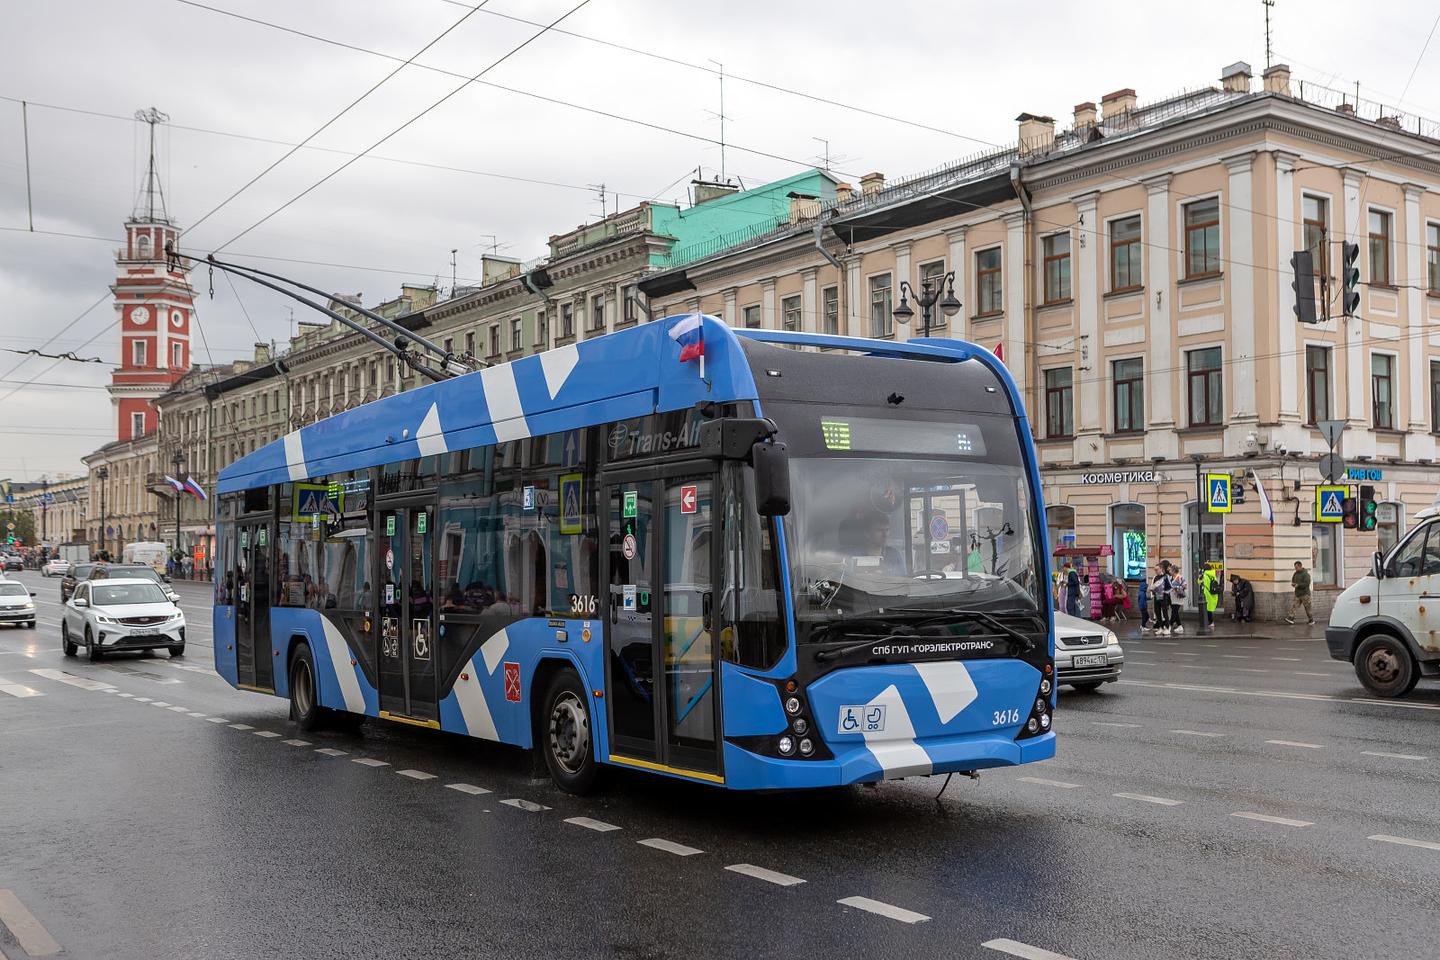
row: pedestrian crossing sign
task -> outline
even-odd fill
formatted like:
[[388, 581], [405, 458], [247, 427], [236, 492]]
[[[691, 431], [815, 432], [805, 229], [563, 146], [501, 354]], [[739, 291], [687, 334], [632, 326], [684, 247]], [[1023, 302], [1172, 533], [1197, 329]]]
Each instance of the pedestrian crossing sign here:
[[1346, 485], [1320, 485], [1316, 487], [1315, 518], [1317, 522], [1334, 523], [1341, 523], [1344, 518], [1344, 501], [1350, 491]]
[[1227, 474], [1207, 474], [1208, 512], [1215, 513], [1231, 513], [1231, 476]]

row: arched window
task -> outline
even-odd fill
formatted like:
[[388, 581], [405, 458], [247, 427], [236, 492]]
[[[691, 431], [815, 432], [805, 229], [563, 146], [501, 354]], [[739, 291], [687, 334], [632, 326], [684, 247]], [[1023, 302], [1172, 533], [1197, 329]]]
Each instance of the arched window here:
[[1051, 552], [1059, 548], [1074, 545], [1075, 531], [1075, 513], [1072, 507], [1061, 505], [1047, 505], [1046, 514], [1049, 543], [1049, 548]]
[[148, 260], [151, 255], [151, 241], [148, 234], [140, 234], [137, 239], [136, 245], [137, 259]]
[[1116, 576], [1129, 580], [1145, 580], [1147, 548], [1145, 508], [1141, 504], [1129, 503], [1113, 504], [1109, 509], [1110, 515], [1111, 543], [1114, 550], [1112, 561], [1112, 571]]

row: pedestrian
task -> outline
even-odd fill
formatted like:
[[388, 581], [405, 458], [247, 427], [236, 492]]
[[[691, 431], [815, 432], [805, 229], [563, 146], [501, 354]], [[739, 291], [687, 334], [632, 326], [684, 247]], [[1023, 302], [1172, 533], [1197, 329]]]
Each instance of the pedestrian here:
[[1311, 593], [1312, 577], [1301, 561], [1296, 561], [1294, 565], [1295, 571], [1292, 575], [1291, 582], [1294, 592], [1286, 622], [1294, 625], [1299, 610], [1303, 607], [1309, 625], [1313, 625], [1315, 621], [1313, 615]]
[[1150, 629], [1150, 608], [1149, 601], [1150, 591], [1149, 584], [1142, 579], [1140, 586], [1137, 592], [1137, 599], [1139, 608], [1142, 634]]
[[1202, 598], [1200, 632], [1208, 633], [1213, 631], [1214, 615], [1219, 603], [1221, 591], [1219, 578], [1215, 569], [1208, 565], [1204, 568], [1201, 579]]
[[1169, 632], [1175, 634], [1184, 633], [1184, 628], [1181, 619], [1185, 600], [1188, 592], [1188, 584], [1178, 568], [1166, 561], [1162, 561], [1162, 565], [1166, 572], [1169, 582]]
[[1168, 564], [1160, 564], [1150, 585], [1154, 609], [1155, 635], [1166, 635], [1170, 634], [1169, 618], [1170, 596], [1172, 585], [1170, 580]]
[[1230, 574], [1229, 579], [1234, 600], [1232, 616], [1232, 622], [1250, 622], [1253, 618], [1253, 586], [1247, 579], [1235, 574]]
[[1066, 606], [1066, 611], [1070, 616], [1080, 617], [1080, 609], [1081, 583], [1078, 572], [1072, 564], [1067, 560], [1064, 567], [1064, 575]]

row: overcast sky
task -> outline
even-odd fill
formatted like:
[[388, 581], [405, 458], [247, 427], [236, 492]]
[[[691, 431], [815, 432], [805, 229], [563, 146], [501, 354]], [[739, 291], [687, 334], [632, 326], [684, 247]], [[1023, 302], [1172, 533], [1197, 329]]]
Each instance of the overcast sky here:
[[[750, 186], [793, 173], [829, 147], [836, 172], [852, 179], [871, 169], [902, 177], [1014, 139], [1018, 112], [1050, 113], [1064, 126], [1075, 103], [1130, 85], [1144, 102], [1215, 82], [1222, 67], [1236, 60], [1265, 64], [1261, 0], [1136, 5], [1132, 0], [1015, 4], [844, 0], [816, 3], [590, 0], [542, 36], [485, 74], [490, 86], [472, 84], [328, 181], [237, 240], [230, 240], [445, 95], [469, 78], [523, 42], [543, 25], [571, 10], [579, 0], [491, 0], [313, 141], [184, 236], [189, 251], [269, 256], [341, 266], [269, 262], [271, 268], [372, 303], [397, 295], [401, 282], [450, 282], [452, 247], [461, 281], [478, 276], [480, 254], [498, 241], [500, 254], [528, 259], [544, 254], [546, 237], [600, 216], [596, 184], [605, 184], [609, 205], [681, 198], [697, 166], [711, 176], [721, 165], [717, 60], [725, 65], [726, 172]], [[205, 0], [205, 4], [312, 35], [308, 38], [173, 0], [0, 0], [0, 97], [29, 100], [29, 154], [35, 234], [0, 229], [0, 347], [38, 348], [103, 295], [105, 300], [46, 350], [102, 357], [106, 364], [61, 363], [0, 352], [0, 477], [31, 479], [83, 470], [78, 458], [116, 436], [106, 383], [120, 346], [106, 287], [114, 278], [114, 249], [142, 178], [144, 127], [129, 118], [138, 108], [157, 107], [172, 118], [159, 137], [168, 212], [186, 229], [399, 65], [414, 54], [466, 15], [471, 4], [455, 1]], [[1432, 1], [1388, 2], [1382, 16], [1357, 16], [1353, 3], [1279, 0], [1273, 12], [1276, 57], [1303, 77], [1394, 103], [1440, 118], [1440, 42], [1420, 56], [1436, 14]], [[238, 288], [249, 322], [226, 281], [218, 277], [213, 302], [202, 274], [198, 309], [209, 350], [195, 337], [195, 360], [225, 362], [250, 353], [256, 336], [283, 344], [292, 330], [289, 303], [252, 285]], [[21, 106], [0, 99], [0, 228], [28, 227]], [[799, 91], [849, 106], [832, 106], [748, 81]], [[101, 239], [44, 236], [40, 230]]]

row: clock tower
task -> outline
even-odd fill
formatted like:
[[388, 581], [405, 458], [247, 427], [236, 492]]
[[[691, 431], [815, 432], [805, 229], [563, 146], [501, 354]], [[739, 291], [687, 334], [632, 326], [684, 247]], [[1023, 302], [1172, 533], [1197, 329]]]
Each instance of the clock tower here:
[[111, 289], [119, 322], [121, 346], [120, 366], [114, 369], [109, 389], [116, 414], [118, 440], [131, 440], [154, 433], [158, 427], [158, 413], [152, 401], [180, 379], [191, 364], [190, 334], [193, 317], [194, 292], [180, 263], [167, 261], [166, 245], [178, 242], [179, 229], [167, 213], [155, 158], [155, 125], [169, 118], [154, 108], [136, 114], [150, 129], [150, 151], [148, 168], [132, 214], [125, 224], [125, 246], [116, 252], [117, 278]]

